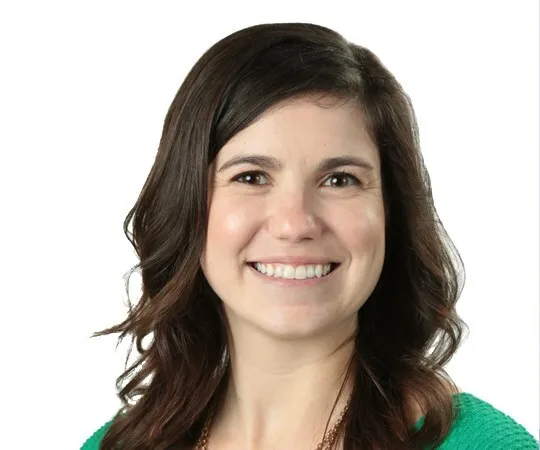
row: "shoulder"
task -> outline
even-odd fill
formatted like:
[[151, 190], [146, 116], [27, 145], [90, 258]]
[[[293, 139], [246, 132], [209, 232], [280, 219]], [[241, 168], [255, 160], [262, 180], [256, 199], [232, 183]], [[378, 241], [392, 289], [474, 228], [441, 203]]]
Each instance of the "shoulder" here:
[[458, 413], [449, 433], [439, 448], [442, 450], [467, 449], [514, 450], [539, 450], [539, 445], [531, 434], [511, 417], [496, 408], [487, 402], [469, 393], [462, 392], [454, 396], [454, 400], [458, 409]]
[[112, 423], [112, 420], [103, 425], [92, 434], [81, 446], [80, 450], [98, 450], [102, 439], [105, 434]]

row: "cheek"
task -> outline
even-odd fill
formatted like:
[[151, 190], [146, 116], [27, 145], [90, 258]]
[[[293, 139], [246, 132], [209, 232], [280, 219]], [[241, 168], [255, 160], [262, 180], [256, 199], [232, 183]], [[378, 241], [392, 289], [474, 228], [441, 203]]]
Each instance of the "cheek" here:
[[229, 254], [240, 251], [243, 246], [248, 242], [253, 231], [256, 219], [256, 208], [251, 207], [249, 202], [241, 201], [236, 201], [232, 198], [220, 197], [216, 197], [212, 202], [210, 206], [208, 228], [207, 245], [213, 249]]
[[335, 225], [342, 231], [340, 233], [347, 246], [354, 252], [359, 253], [372, 252], [376, 254], [380, 253], [384, 253], [385, 233], [385, 227], [384, 212], [382, 208], [367, 208], [351, 208], [346, 216], [341, 218], [340, 223]]

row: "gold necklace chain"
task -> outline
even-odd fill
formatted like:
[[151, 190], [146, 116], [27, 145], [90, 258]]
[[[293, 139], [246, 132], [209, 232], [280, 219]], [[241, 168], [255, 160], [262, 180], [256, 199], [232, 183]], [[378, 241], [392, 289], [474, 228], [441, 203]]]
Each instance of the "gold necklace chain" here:
[[[336, 440], [339, 428], [343, 421], [346, 413], [348, 409], [348, 403], [347, 403], [332, 428], [324, 435], [322, 440], [317, 446], [314, 450], [330, 450], [334, 444], [335, 440]], [[213, 411], [207, 419], [202, 430], [198, 441], [195, 447], [195, 450], [208, 450], [209, 432], [213, 415]]]

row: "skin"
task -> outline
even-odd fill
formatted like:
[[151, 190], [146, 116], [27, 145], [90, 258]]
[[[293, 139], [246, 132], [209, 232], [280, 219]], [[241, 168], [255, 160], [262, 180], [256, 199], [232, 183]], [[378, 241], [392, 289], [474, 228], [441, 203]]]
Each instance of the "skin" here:
[[[262, 449], [313, 449], [321, 439], [353, 349], [352, 337], [357, 325], [357, 313], [374, 289], [382, 270], [385, 248], [385, 223], [378, 150], [368, 135], [359, 109], [351, 102], [327, 108], [316, 105], [310, 98], [301, 98], [278, 105], [236, 136], [221, 149], [210, 169], [208, 238], [201, 260], [201, 267], [211, 286], [223, 302], [230, 327], [232, 377], [223, 406], [217, 412], [212, 425], [209, 448]], [[334, 272], [310, 286], [282, 285], [268, 281], [245, 263], [276, 255], [325, 256], [341, 264]], [[238, 155], [254, 154], [275, 157], [282, 167], [267, 168], [245, 163], [219, 170]], [[346, 165], [322, 173], [316, 166], [325, 159], [343, 156], [360, 158], [369, 168]], [[345, 403], [350, 387], [348, 381], [330, 423], [330, 427]], [[344, 169], [352, 175], [332, 175]], [[248, 171], [252, 177], [237, 177]]]

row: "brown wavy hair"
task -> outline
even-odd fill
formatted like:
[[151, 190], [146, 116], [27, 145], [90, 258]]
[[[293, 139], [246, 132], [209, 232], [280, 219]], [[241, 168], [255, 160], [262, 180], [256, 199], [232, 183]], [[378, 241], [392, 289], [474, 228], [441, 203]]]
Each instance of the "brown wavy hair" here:
[[[355, 340], [354, 385], [349, 410], [342, 431], [345, 450], [430, 448], [439, 444], [448, 432], [456, 414], [455, 401], [443, 380], [447, 375], [443, 368], [458, 348], [466, 326], [454, 310], [464, 282], [463, 263], [436, 213], [429, 177], [421, 154], [417, 124], [411, 100], [393, 75], [370, 50], [350, 42], [330, 28], [306, 23], [261, 24], [237, 31], [216, 43], [198, 60], [179, 89], [166, 116], [157, 155], [139, 197], [124, 221], [124, 231], [141, 261], [128, 274], [138, 269], [142, 276], [142, 294], [134, 308], [130, 300], [127, 318], [121, 323], [98, 332], [92, 336], [120, 333], [119, 342], [129, 335], [140, 356], [115, 380], [123, 406], [115, 415], [102, 441], [99, 449], [164, 450], [193, 448], [211, 406], [223, 396], [229, 375], [227, 322], [219, 298], [211, 289], [200, 268], [200, 259], [207, 235], [209, 166], [220, 149], [233, 137], [277, 103], [297, 97], [319, 94], [356, 102], [366, 118], [370, 136], [379, 149], [386, 219], [386, 255], [381, 275], [374, 292], [358, 312], [359, 326]], [[424, 407], [425, 419], [419, 431], [412, 428], [405, 403], [408, 392]]]

